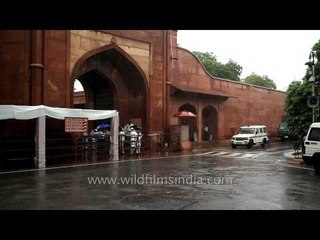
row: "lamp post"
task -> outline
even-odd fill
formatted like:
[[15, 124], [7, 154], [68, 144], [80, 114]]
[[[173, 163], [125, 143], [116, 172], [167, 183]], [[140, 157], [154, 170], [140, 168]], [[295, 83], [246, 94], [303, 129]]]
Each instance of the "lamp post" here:
[[[307, 65], [309, 68], [309, 75], [311, 75], [309, 79], [309, 82], [312, 82], [312, 95], [314, 98], [315, 94], [315, 60], [314, 62], [315, 55], [313, 51], [311, 51], [309, 55], [309, 61], [306, 63], [304, 64]], [[315, 107], [312, 107], [312, 123], [316, 122], [315, 121]]]

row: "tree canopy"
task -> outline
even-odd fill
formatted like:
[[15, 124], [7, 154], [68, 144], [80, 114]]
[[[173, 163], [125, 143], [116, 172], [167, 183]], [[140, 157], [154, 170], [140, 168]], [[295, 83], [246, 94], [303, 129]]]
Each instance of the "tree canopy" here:
[[204, 66], [209, 73], [213, 76], [218, 77], [229, 79], [229, 80], [240, 81], [240, 76], [242, 72], [242, 67], [236, 62], [230, 59], [229, 59], [228, 63], [224, 64], [220, 62], [218, 62], [216, 57], [213, 52], [204, 52], [206, 53], [200, 52], [195, 51], [193, 52]]
[[309, 127], [312, 122], [312, 109], [307, 106], [307, 98], [312, 95], [312, 85], [307, 81], [299, 82], [301, 81], [293, 81], [289, 86], [287, 91], [286, 102], [286, 118], [291, 135], [296, 139], [302, 139], [307, 133]]
[[272, 79], [268, 78], [268, 76], [262, 76], [262, 77], [254, 73], [252, 73], [252, 74], [246, 77], [243, 81], [245, 83], [261, 86], [266, 87], [273, 89], [276, 89], [276, 85]]
[[[293, 81], [289, 86], [287, 91], [286, 102], [286, 117], [288, 124], [289, 129], [292, 135], [297, 139], [301, 140], [307, 133], [309, 127], [312, 122], [312, 108], [307, 106], [307, 102], [308, 96], [312, 96], [312, 85], [313, 83], [309, 81], [310, 76], [310, 72], [306, 68], [306, 73], [304, 77], [302, 82], [298, 81]], [[316, 79], [320, 79], [320, 40], [311, 48], [315, 53], [315, 73]], [[320, 120], [319, 113], [319, 108], [315, 108], [315, 116], [316, 120]], [[315, 95], [319, 96], [319, 89], [315, 87]]]

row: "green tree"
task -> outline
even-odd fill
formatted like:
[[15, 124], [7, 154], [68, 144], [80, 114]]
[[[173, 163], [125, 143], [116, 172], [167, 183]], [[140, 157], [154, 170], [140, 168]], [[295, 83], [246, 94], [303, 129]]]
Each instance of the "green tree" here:
[[240, 76], [242, 72], [242, 67], [236, 62], [230, 59], [229, 59], [228, 63], [224, 64], [220, 62], [218, 62], [216, 56], [211, 52], [204, 52], [206, 53], [200, 52], [195, 51], [193, 52], [204, 66], [209, 73], [213, 76], [229, 79], [229, 80], [240, 81]]
[[286, 101], [286, 120], [287, 120], [290, 133], [295, 139], [300, 140], [305, 136], [309, 127], [312, 122], [312, 109], [307, 106], [307, 100], [308, 96], [311, 96], [312, 92], [312, 85], [307, 81], [299, 82], [301, 81], [293, 81], [289, 86], [287, 90]]
[[[312, 72], [310, 73], [309, 69], [306, 69], [306, 73], [304, 77], [302, 82], [298, 81], [293, 81], [289, 86], [287, 91], [286, 100], [286, 104], [285, 111], [289, 129], [291, 133], [296, 139], [301, 140], [307, 133], [309, 127], [312, 122], [312, 108], [307, 107], [307, 102], [308, 96], [312, 96], [312, 82], [308, 82]], [[316, 79], [320, 79], [320, 40], [311, 48], [315, 53], [316, 58], [315, 61], [315, 73]], [[315, 115], [316, 119], [320, 120], [319, 113], [319, 108], [315, 108]], [[319, 88], [315, 88], [315, 95], [319, 95]]]
[[312, 51], [316, 52], [315, 53], [315, 55], [317, 62], [315, 64], [315, 75], [316, 79], [320, 81], [320, 40], [313, 46]]
[[276, 89], [276, 85], [272, 79], [268, 78], [268, 76], [262, 76], [262, 77], [254, 73], [252, 73], [252, 74], [246, 77], [243, 81], [245, 83], [251, 84], [259, 86], [268, 87], [266, 88]]

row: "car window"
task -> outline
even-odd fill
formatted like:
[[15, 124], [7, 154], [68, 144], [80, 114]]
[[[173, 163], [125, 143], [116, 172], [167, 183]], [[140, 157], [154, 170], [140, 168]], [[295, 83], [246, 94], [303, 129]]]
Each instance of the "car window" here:
[[310, 133], [308, 137], [308, 140], [315, 141], [320, 141], [320, 128], [312, 128], [310, 131]]
[[240, 128], [239, 133], [240, 134], [254, 134], [255, 133], [255, 129], [253, 128]]

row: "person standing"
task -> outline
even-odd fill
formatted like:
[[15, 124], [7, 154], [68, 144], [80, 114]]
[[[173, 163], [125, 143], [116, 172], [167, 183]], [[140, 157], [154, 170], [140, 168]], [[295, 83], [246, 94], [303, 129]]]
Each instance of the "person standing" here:
[[204, 131], [204, 139], [205, 141], [209, 140], [209, 129], [207, 125], [208, 124], [205, 124]]
[[133, 127], [132, 129], [131, 127], [130, 138], [131, 146], [130, 150], [130, 154], [133, 155], [136, 151], [136, 149], [137, 145], [136, 147], [137, 142], [138, 134]]

